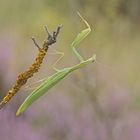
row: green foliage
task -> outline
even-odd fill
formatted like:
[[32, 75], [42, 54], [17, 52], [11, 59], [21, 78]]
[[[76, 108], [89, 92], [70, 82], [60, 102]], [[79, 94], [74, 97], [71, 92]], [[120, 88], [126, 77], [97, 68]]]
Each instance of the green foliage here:
[[93, 56], [86, 60], [84, 60], [82, 56], [79, 54], [75, 48], [91, 31], [89, 24], [84, 20], [82, 16], [79, 13], [79, 15], [84, 23], [86, 24], [87, 28], [79, 33], [70, 46], [78, 59], [79, 59], [80, 63], [75, 65], [71, 67], [66, 68], [59, 70], [55, 70], [58, 71], [51, 76], [36, 89], [28, 96], [19, 108], [16, 114], [17, 115], [21, 114], [24, 111], [35, 101], [40, 97], [43, 95], [51, 88], [55, 85], [61, 80], [73, 71], [86, 66], [86, 65], [91, 63], [95, 61], [96, 57], [96, 56], [94, 53]]

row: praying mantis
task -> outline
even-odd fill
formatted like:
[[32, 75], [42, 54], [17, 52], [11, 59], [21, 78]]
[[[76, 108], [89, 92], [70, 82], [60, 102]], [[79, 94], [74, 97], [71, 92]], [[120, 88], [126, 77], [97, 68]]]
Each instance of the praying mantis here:
[[17, 116], [24, 112], [28, 107], [43, 95], [50, 89], [56, 85], [59, 82], [63, 79], [69, 74], [70, 74], [74, 71], [81, 68], [86, 66], [87, 65], [96, 61], [96, 54], [94, 54], [88, 59], [86, 61], [76, 49], [76, 46], [85, 38], [86, 38], [91, 31], [90, 25], [88, 23], [80, 14], [79, 12], [78, 14], [82, 20], [85, 24], [86, 25], [86, 29], [83, 30], [79, 33], [71, 44], [70, 47], [75, 55], [79, 61], [79, 63], [73, 66], [64, 68], [62, 69], [58, 69], [54, 67], [55, 73], [47, 78], [43, 83], [34, 90], [33, 91], [24, 101], [19, 108], [16, 113]]

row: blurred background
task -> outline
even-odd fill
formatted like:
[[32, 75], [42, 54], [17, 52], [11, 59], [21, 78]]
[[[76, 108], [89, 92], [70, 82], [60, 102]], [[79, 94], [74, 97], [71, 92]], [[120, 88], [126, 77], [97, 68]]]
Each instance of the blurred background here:
[[16, 0], [12, 1], [8, 0], [0, 1], [0, 98], [1, 100], [15, 82], [17, 75], [27, 69], [33, 62], [39, 50], [33, 44], [30, 38], [34, 35], [41, 46], [47, 35], [44, 29], [44, 25], [48, 25], [51, 32], [59, 24], [63, 23], [63, 28], [55, 45], [51, 46], [39, 72], [34, 75], [34, 77], [29, 80], [26, 85], [30, 85], [54, 73], [52, 66], [59, 56], [54, 54], [54, 49], [65, 52], [65, 57], [56, 65], [59, 69], [79, 63], [68, 46], [74, 38], [85, 26], [75, 12], [78, 10], [91, 26], [92, 30], [91, 34], [81, 43], [78, 49], [85, 58], [89, 58], [93, 53], [97, 53], [97, 62], [93, 63], [82, 69], [76, 71], [64, 79], [32, 105], [29, 109], [20, 116], [16, 117], [15, 113], [19, 106], [29, 94], [33, 90], [23, 87], [18, 93], [7, 105], [3, 110], [0, 110], [0, 139], [5, 140], [54, 140], [140, 140], [140, 73], [140, 66], [139, 64], [140, 58], [140, 0], [134, 0], [63, 0], [59, 1], [55, 0]]

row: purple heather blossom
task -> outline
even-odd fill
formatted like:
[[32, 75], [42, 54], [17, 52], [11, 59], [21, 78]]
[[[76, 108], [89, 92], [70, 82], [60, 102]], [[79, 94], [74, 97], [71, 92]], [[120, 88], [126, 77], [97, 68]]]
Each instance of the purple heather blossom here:
[[[8, 36], [4, 35], [0, 35], [0, 67], [1, 65], [0, 70], [0, 75], [4, 75], [4, 79], [7, 79], [7, 81], [11, 81], [9, 80], [12, 79], [13, 73], [11, 65], [11, 59], [13, 55], [14, 57], [14, 53], [11, 47], [12, 43], [12, 42], [9, 38]], [[7, 71], [9, 73], [4, 73]]]
[[26, 121], [27, 120], [23, 120], [21, 116], [21, 118], [16, 117], [14, 112], [13, 112], [7, 108], [5, 110], [5, 108], [1, 110], [0, 111], [0, 139], [3, 140], [26, 140], [24, 139], [31, 140], [40, 140], [41, 137], [40, 136]]

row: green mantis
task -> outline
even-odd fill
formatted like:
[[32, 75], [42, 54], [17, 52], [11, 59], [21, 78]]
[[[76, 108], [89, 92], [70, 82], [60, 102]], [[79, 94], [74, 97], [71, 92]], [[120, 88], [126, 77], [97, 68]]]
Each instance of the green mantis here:
[[96, 59], [96, 54], [93, 54], [89, 59], [85, 60], [84, 59], [76, 49], [76, 47], [91, 31], [91, 29], [89, 25], [85, 19], [78, 13], [78, 14], [81, 18], [84, 23], [85, 23], [87, 28], [83, 30], [79, 33], [71, 44], [70, 46], [75, 55], [80, 62], [77, 64], [71, 67], [69, 67], [61, 69], [56, 69], [55, 67], [56, 72], [57, 73], [55, 73], [47, 79], [31, 93], [25, 100], [21, 105], [17, 111], [16, 115], [18, 115], [25, 111], [28, 107], [40, 97], [43, 95], [50, 89], [69, 74], [76, 70], [86, 66], [87, 65], [95, 61]]

